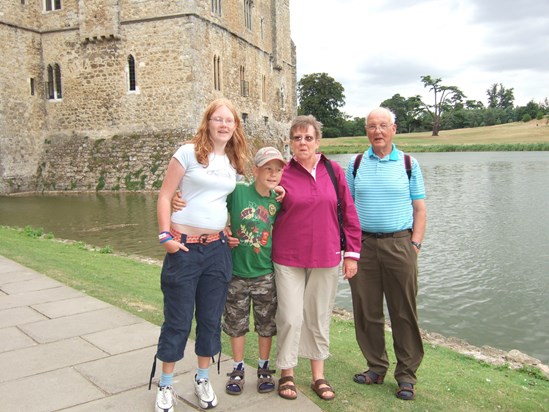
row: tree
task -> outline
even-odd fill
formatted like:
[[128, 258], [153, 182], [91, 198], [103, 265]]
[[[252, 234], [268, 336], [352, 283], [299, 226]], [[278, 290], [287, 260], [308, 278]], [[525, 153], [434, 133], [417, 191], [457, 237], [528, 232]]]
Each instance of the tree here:
[[420, 124], [420, 118], [423, 111], [423, 107], [421, 101], [420, 96], [414, 96], [409, 98], [405, 98], [399, 94], [396, 94], [392, 97], [382, 102], [380, 106], [390, 109], [396, 116], [399, 132], [404, 133], [410, 133], [416, 131]]
[[299, 80], [297, 90], [299, 102], [298, 114], [312, 114], [327, 128], [335, 128], [341, 125], [341, 120], [345, 117], [339, 109], [345, 105], [344, 89], [342, 85], [326, 73], [312, 73], [314, 74], [305, 75]]
[[514, 104], [514, 88], [507, 89], [500, 83], [499, 85], [494, 83], [490, 88], [485, 91], [488, 97], [488, 108], [497, 109], [512, 109]]
[[442, 80], [439, 78], [434, 79], [429, 75], [420, 77], [424, 85], [424, 87], [430, 87], [429, 91], [434, 92], [434, 104], [428, 105], [422, 101], [423, 104], [432, 119], [432, 136], [437, 136], [441, 128], [443, 114], [451, 112], [459, 102], [459, 108], [462, 108], [462, 99], [466, 97], [458, 87], [454, 86], [444, 86], [440, 84]]

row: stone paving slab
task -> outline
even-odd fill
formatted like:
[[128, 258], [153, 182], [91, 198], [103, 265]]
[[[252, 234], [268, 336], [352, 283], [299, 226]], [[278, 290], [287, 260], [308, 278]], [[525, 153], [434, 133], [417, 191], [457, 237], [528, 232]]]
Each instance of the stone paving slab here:
[[107, 308], [111, 306], [107, 303], [88, 296], [80, 296], [78, 297], [61, 301], [42, 303], [31, 306], [32, 308], [50, 318], [55, 318], [87, 312], [95, 310]]
[[30, 324], [22, 325], [21, 329], [35, 340], [41, 343], [45, 343], [96, 332], [120, 326], [124, 326], [144, 321], [135, 316], [114, 307], [110, 306], [105, 309], [93, 311], [55, 319], [37, 322]]
[[69, 299], [77, 297], [85, 296], [84, 294], [66, 286], [62, 286], [56, 288], [44, 290], [40, 290], [28, 293], [17, 295], [8, 295], [0, 297], [0, 310], [15, 307], [27, 306], [41, 303], [52, 302], [65, 299]]
[[85, 335], [81, 337], [102, 350], [112, 355], [118, 354], [156, 345], [160, 334], [160, 327], [147, 322], [143, 322], [120, 327]]
[[6, 328], [0, 328], [0, 353], [13, 350], [33, 346], [38, 344], [16, 327], [8, 327]]
[[82, 363], [102, 358], [108, 355], [107, 354], [80, 338], [73, 338], [51, 343], [0, 353], [0, 382], [16, 379]]
[[0, 312], [0, 328], [4, 328], [6, 327], [25, 324], [39, 321], [43, 320], [47, 320], [47, 317], [43, 315], [29, 307], [25, 306], [23, 307], [19, 307], [7, 309]]
[[43, 290], [53, 288], [57, 288], [63, 285], [55, 280], [43, 277], [39, 278], [16, 282], [9, 283], [2, 285], [2, 290], [6, 293], [10, 295], [15, 295], [23, 293], [32, 291]]
[[[156, 353], [156, 346], [143, 349], [111, 356], [75, 366], [75, 369], [105, 392], [109, 394], [114, 394], [148, 384], [149, 379], [155, 353]], [[194, 370], [196, 363], [184, 362], [178, 362], [177, 367], [178, 372]], [[160, 375], [160, 362], [157, 362], [157, 379]]]
[[[65, 412], [96, 412], [100, 411], [143, 412], [154, 412], [155, 393], [152, 389], [148, 392], [147, 387], [140, 387], [131, 390], [77, 406], [71, 407], [62, 411]], [[182, 412], [191, 410], [183, 402], [179, 402], [176, 408], [176, 412]], [[215, 408], [212, 412], [218, 412]], [[216, 408], [221, 412], [223, 409]]]
[[[65, 368], [41, 374], [34, 375], [0, 384], [1, 411], [17, 411], [50, 412], [96, 400], [104, 397], [103, 393], [90, 382], [85, 379], [71, 367]], [[130, 411], [130, 409], [121, 408], [117, 409]]]

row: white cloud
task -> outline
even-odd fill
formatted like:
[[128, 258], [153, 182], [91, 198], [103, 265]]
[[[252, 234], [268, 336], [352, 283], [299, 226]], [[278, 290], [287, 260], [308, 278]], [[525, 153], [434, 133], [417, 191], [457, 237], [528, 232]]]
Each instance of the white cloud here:
[[420, 78], [423, 74], [442, 79], [442, 85], [457, 86], [470, 99], [480, 100], [486, 104], [486, 91], [494, 82], [514, 89], [515, 104], [524, 105], [531, 100], [542, 102], [549, 94], [549, 1], [525, 0], [519, 3], [509, 0], [390, 0], [374, 2], [359, 0], [290, 0], [292, 37], [297, 47], [297, 79], [306, 74], [326, 72], [345, 88], [346, 105], [342, 110], [351, 116], [364, 116], [369, 110], [397, 93], [405, 97], [420, 95], [428, 102], [432, 99]]

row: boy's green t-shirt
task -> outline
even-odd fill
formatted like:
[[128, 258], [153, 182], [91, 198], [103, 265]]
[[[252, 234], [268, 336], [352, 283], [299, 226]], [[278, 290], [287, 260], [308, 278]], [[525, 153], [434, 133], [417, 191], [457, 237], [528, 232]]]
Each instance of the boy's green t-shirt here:
[[272, 190], [269, 197], [263, 197], [256, 191], [254, 183], [238, 182], [234, 191], [227, 198], [227, 204], [231, 223], [232, 235], [240, 240], [240, 245], [232, 249], [233, 273], [240, 277], [251, 278], [273, 273], [272, 252], [272, 228], [276, 215], [280, 209], [281, 204], [275, 200], [276, 194]]

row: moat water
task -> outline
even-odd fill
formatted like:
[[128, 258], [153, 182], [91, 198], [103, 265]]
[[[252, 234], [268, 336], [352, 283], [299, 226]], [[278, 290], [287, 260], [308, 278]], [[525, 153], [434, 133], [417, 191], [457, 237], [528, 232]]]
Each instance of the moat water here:
[[[421, 327], [429, 331], [463, 339], [476, 346], [488, 345], [505, 350], [517, 349], [549, 364], [549, 166], [549, 152], [476, 152], [472, 153], [424, 153], [414, 154], [421, 164], [427, 188], [427, 230], [419, 260], [420, 271], [419, 314]], [[0, 197], [0, 225], [41, 227], [58, 237], [77, 240], [101, 247], [108, 245], [117, 251], [158, 259], [163, 259], [163, 250], [157, 244], [156, 193], [100, 194], [91, 193]], [[341, 280], [336, 305], [351, 311], [350, 291], [347, 282]], [[351, 155], [334, 155], [330, 157], [346, 168]]]

